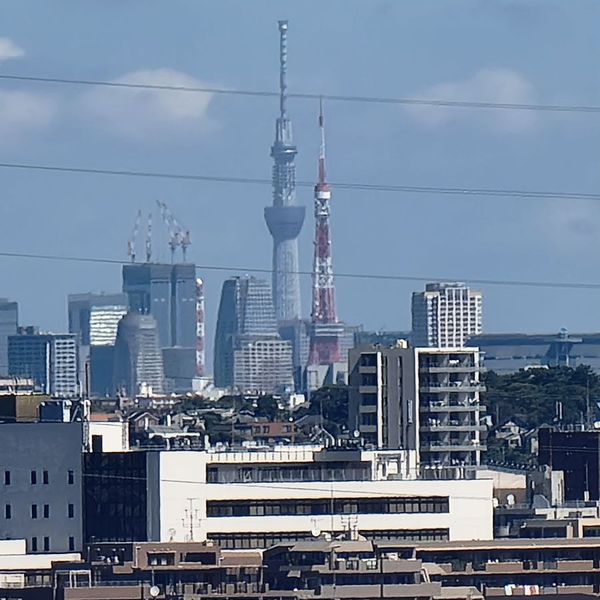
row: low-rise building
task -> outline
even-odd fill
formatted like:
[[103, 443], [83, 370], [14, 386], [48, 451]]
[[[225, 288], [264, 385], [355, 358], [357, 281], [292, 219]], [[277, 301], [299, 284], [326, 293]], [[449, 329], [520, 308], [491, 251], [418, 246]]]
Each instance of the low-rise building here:
[[467, 539], [490, 539], [492, 535], [492, 480], [416, 480], [416, 453], [404, 451], [370, 451], [284, 446], [277, 448], [233, 451], [181, 451], [110, 453], [90, 453], [85, 456], [85, 540], [175, 541], [210, 540], [226, 549], [263, 548], [276, 543], [311, 539], [316, 532], [334, 536], [347, 530], [349, 518], [367, 538], [376, 540]]

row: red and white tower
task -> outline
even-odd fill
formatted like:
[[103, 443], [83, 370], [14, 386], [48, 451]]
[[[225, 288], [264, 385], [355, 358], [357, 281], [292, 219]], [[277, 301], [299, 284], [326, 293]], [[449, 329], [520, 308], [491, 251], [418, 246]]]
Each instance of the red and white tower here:
[[314, 188], [315, 196], [314, 205], [315, 227], [312, 304], [310, 346], [308, 365], [327, 365], [341, 361], [340, 339], [344, 331], [344, 326], [338, 321], [336, 305], [331, 245], [330, 226], [330, 209], [331, 189], [326, 179], [324, 119], [321, 102], [319, 118], [319, 124], [321, 136], [318, 172], [318, 181]]

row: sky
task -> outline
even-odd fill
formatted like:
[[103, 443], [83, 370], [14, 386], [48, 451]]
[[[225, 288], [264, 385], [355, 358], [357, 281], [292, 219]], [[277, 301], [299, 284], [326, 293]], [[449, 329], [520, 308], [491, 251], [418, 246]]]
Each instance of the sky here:
[[[593, 0], [424, 0], [295, 0], [2, 0], [0, 39], [0, 74], [276, 91], [278, 79], [278, 19], [289, 19], [289, 86], [291, 92], [524, 103], [600, 105], [600, 78], [598, 74], [600, 3]], [[277, 98], [121, 89], [0, 80], [0, 162], [269, 179]], [[487, 279], [575, 282], [599, 282], [600, 202], [589, 200], [466, 197], [337, 189], [333, 186], [332, 210], [334, 268], [340, 272], [428, 277], [452, 280]], [[443, 187], [478, 187], [600, 193], [600, 114], [475, 110], [328, 101], [326, 107], [328, 173], [331, 181]], [[156, 259], [168, 260], [166, 238], [159, 225], [156, 200], [165, 201], [193, 237], [189, 256], [198, 264], [231, 267], [226, 271], [198, 271], [206, 283], [207, 327], [210, 347], [223, 278], [271, 264], [272, 243], [263, 219], [263, 207], [271, 203], [270, 186], [40, 172], [0, 168], [0, 251], [127, 260], [126, 250], [138, 209], [154, 212]], [[65, 330], [67, 293], [120, 290], [120, 266], [0, 257], [0, 295], [19, 301], [21, 322], [56, 331]], [[600, 331], [600, 290], [478, 286], [484, 292], [484, 331], [490, 332]], [[371, 329], [409, 329], [411, 293], [424, 284], [404, 281], [341, 279], [337, 282], [338, 313], [344, 321]], [[298, 148], [297, 177], [305, 182], [315, 180], [319, 139], [316, 100], [291, 99], [288, 107]], [[311, 189], [298, 189], [298, 202], [307, 206], [307, 219], [299, 241], [301, 269], [311, 269], [313, 227]], [[310, 313], [310, 278], [303, 277], [303, 312]]]

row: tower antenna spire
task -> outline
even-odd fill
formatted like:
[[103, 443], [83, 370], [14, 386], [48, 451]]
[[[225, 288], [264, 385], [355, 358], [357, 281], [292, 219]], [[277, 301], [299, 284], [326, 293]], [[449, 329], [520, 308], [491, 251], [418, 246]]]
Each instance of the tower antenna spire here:
[[279, 24], [280, 40], [280, 118], [283, 119], [287, 118], [287, 111], [286, 107], [287, 97], [287, 38], [288, 20], [281, 20], [277, 23]]
[[320, 139], [319, 161], [318, 166], [318, 183], [322, 184], [326, 184], [326, 174], [325, 151], [325, 130], [324, 123], [323, 104], [322, 97], [320, 97], [319, 106], [319, 117]]

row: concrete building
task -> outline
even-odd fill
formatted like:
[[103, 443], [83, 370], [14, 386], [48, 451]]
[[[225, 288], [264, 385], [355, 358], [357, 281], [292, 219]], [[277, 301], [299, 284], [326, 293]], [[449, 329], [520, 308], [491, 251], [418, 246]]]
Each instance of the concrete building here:
[[8, 340], [9, 336], [17, 334], [18, 322], [18, 304], [5, 298], [0, 298], [0, 376], [5, 376], [9, 374], [8, 365]]
[[482, 292], [473, 291], [464, 284], [460, 283], [432, 283], [426, 285], [425, 291], [413, 293], [412, 300], [412, 342], [415, 347], [428, 347], [459, 348], [464, 346], [469, 338], [482, 333]]
[[235, 387], [243, 393], [255, 391], [270, 393], [286, 391], [293, 391], [294, 385], [291, 347], [289, 342], [279, 339], [240, 340], [239, 344], [234, 353], [234, 376]]
[[130, 312], [119, 321], [114, 357], [114, 390], [124, 390], [129, 397], [134, 397], [138, 394], [140, 387], [144, 385], [151, 389], [152, 394], [163, 394], [165, 387], [162, 354], [159, 345], [157, 323], [152, 315]]
[[77, 334], [79, 345], [79, 379], [86, 384], [85, 390], [91, 397], [98, 397], [109, 396], [114, 393], [113, 382], [114, 347], [116, 339], [118, 323], [127, 312], [128, 299], [125, 293], [109, 294], [103, 294], [85, 293], [68, 295], [68, 314], [69, 332]]
[[31, 330], [25, 330], [28, 332], [8, 337], [9, 376], [13, 377], [30, 378], [34, 380], [36, 391], [52, 396], [65, 397], [73, 397], [78, 395], [80, 391], [78, 376], [78, 355], [77, 336], [73, 334], [45, 334], [35, 333]]
[[406, 343], [389, 348], [375, 346], [356, 348], [349, 353], [349, 429], [357, 432], [366, 443], [381, 449], [396, 449], [403, 448], [419, 450], [421, 467], [432, 468], [450, 467], [459, 469], [476, 467], [481, 463], [481, 452], [486, 449], [481, 434], [486, 428], [480, 424], [480, 417], [485, 408], [480, 401], [480, 393], [484, 388], [480, 381], [479, 353], [477, 349], [410, 348]]
[[[128, 295], [130, 311], [146, 315], [150, 314], [156, 319], [160, 348], [168, 348], [175, 347], [183, 349], [193, 356], [194, 366], [185, 376], [190, 382], [204, 367], [204, 324], [197, 321], [204, 318], [204, 296], [203, 285], [198, 285], [195, 265], [187, 263], [167, 264], [142, 263], [124, 265], [122, 274], [123, 278], [123, 291]], [[168, 378], [170, 373], [164, 373]], [[190, 360], [185, 364], [192, 364]]]
[[486, 368], [499, 374], [507, 374], [516, 372], [522, 369], [537, 367], [543, 368], [565, 366], [574, 368], [581, 365], [587, 365], [600, 374], [600, 333], [580, 333], [570, 334], [564, 327], [556, 334], [484, 334], [475, 336], [466, 342], [468, 346], [479, 347]]
[[335, 536], [347, 530], [349, 518], [366, 538], [380, 540], [448, 539], [453, 540], [492, 538], [492, 480], [415, 480], [415, 452], [372, 452], [356, 450], [325, 450], [321, 447], [283, 446], [269, 450], [148, 452], [138, 451], [123, 453], [90, 453], [85, 456], [85, 535], [87, 540], [184, 541], [211, 540], [226, 549], [263, 548], [281, 542], [307, 540], [323, 532]]
[[215, 386], [229, 388], [235, 387], [243, 391], [254, 390], [269, 392], [284, 389], [293, 389], [293, 351], [291, 342], [282, 340], [279, 334], [269, 286], [266, 281], [252, 277], [233, 277], [224, 282], [220, 301], [215, 339]]
[[0, 428], [0, 539], [26, 539], [28, 553], [48, 553], [81, 551], [82, 545], [82, 451], [83, 429], [81, 423], [1, 423]]

